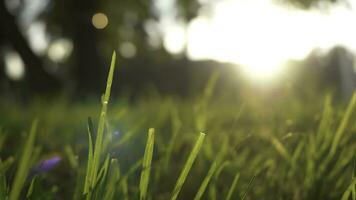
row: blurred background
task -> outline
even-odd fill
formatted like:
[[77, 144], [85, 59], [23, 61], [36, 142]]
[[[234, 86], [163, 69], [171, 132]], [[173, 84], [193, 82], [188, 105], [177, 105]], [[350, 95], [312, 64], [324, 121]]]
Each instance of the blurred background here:
[[182, 0], [140, 0], [136, 1], [124, 0], [117, 1], [30, 0], [0, 0], [0, 92], [5, 98], [27, 99], [36, 96], [51, 96], [61, 94], [76, 98], [102, 94], [112, 51], [117, 51], [118, 57], [114, 94], [126, 94], [133, 98], [148, 91], [161, 94], [171, 94], [183, 97], [189, 96], [204, 87], [208, 79], [215, 73], [219, 74], [218, 87], [226, 94], [244, 90], [277, 93], [284, 87], [288, 87], [303, 95], [307, 89], [313, 93], [332, 91], [343, 99], [348, 99], [356, 85], [355, 65], [356, 29], [353, 25], [356, 20], [356, 0]]
[[[156, 134], [151, 183], [149, 188], [151, 199], [168, 199], [178, 176], [199, 132], [207, 133], [204, 145], [181, 194], [181, 199], [193, 199], [205, 175], [222, 152], [226, 154], [218, 165], [222, 177], [215, 176], [209, 186], [209, 199], [221, 199], [228, 191], [228, 186], [237, 172], [242, 174], [235, 195], [249, 199], [340, 199], [349, 186], [351, 178], [355, 183], [356, 165], [356, 115], [352, 113], [356, 104], [356, 94], [345, 108], [356, 87], [356, 0], [104, 0], [0, 0], [0, 159], [16, 157], [27, 137], [26, 131], [35, 117], [39, 119], [36, 153], [33, 157], [34, 163], [55, 156], [63, 159], [55, 171], [41, 176], [34, 190], [34, 199], [69, 199], [82, 191], [80, 176], [84, 175], [88, 149], [87, 117], [93, 117], [94, 126], [98, 122], [100, 110], [100, 96], [104, 91], [112, 53], [117, 52], [117, 59], [110, 104], [105, 122], [104, 152], [120, 161], [120, 169], [128, 180], [117, 192], [117, 200], [126, 195], [138, 197], [138, 179], [140, 170], [131, 170], [133, 165], [138, 169], [143, 155], [148, 128], [155, 128]], [[4, 176], [0, 169], [0, 182]], [[6, 178], [13, 177], [11, 171]]]

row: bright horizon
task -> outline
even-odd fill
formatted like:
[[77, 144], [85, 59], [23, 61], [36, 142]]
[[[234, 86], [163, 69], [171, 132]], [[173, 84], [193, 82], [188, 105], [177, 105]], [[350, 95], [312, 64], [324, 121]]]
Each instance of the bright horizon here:
[[[263, 78], [268, 78], [277, 74], [283, 67], [283, 63], [291, 59], [297, 60], [304, 59], [313, 49], [319, 49], [322, 51], [326, 51], [335, 46], [341, 45], [355, 52], [356, 48], [356, 29], [353, 25], [356, 20], [356, 12], [355, 8], [356, 4], [354, 0], [350, 1], [350, 8], [344, 5], [338, 4], [333, 5], [326, 11], [322, 11], [314, 9], [308, 11], [274, 4], [270, 1], [266, 0], [227, 0], [218, 2], [213, 8], [213, 13], [210, 18], [201, 16], [195, 19], [188, 25], [187, 33], [187, 54], [190, 59], [195, 60], [208, 59], [239, 64], [245, 67], [249, 74]], [[178, 53], [182, 51], [184, 46], [184, 28], [177, 26], [166, 30], [165, 45], [166, 49], [173, 53]]]

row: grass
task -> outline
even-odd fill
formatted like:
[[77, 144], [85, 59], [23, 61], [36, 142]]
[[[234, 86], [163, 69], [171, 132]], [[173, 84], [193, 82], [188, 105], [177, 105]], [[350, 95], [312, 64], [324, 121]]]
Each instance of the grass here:
[[148, 135], [145, 152], [143, 159], [143, 163], [142, 167], [140, 183], [140, 199], [143, 200], [147, 199], [147, 192], [150, 176], [151, 165], [153, 152], [154, 144], [154, 129], [150, 128], [152, 129], [149, 129]]
[[[107, 86], [99, 108], [97, 103], [71, 103], [63, 99], [56, 102], [37, 102], [25, 107], [10, 101], [2, 100], [0, 122], [0, 199], [14, 200], [19, 199], [124, 199], [153, 199], [157, 200], [174, 199], [245, 199], [329, 199], [356, 200], [356, 183], [355, 179], [356, 163], [356, 117], [355, 113], [356, 93], [350, 100], [347, 105], [329, 95], [303, 96], [287, 90], [284, 97], [270, 99], [267, 95], [250, 98], [253, 93], [231, 97], [224, 96], [224, 91], [216, 90], [215, 85], [219, 77], [215, 73], [199, 95], [185, 99], [157, 96], [148, 96], [132, 104], [128, 103], [123, 99], [113, 101], [109, 104], [115, 64], [115, 54], [113, 54], [107, 81]], [[49, 160], [54, 157], [60, 157], [61, 161], [53, 166], [42, 166], [43, 160]], [[29, 134], [22, 134], [22, 130], [26, 130], [30, 126]]]

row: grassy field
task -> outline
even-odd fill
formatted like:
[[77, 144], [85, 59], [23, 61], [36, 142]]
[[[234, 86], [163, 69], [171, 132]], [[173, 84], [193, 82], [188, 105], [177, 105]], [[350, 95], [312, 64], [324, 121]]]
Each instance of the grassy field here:
[[227, 99], [214, 94], [214, 76], [207, 84], [206, 88], [194, 97], [183, 99], [175, 97], [149, 96], [130, 103], [122, 97], [110, 99], [111, 76], [115, 68], [111, 67], [108, 80], [108, 86], [101, 102], [95, 100], [77, 103], [70, 102], [64, 98], [52, 101], [37, 100], [26, 106], [7, 100], [2, 100], [0, 122], [1, 129], [0, 138], [1, 161], [0, 166], [0, 199], [129, 199], [150, 199], [154, 200], [177, 199], [247, 199], [314, 199], [325, 200], [329, 199], [356, 200], [356, 93], [347, 104], [336, 100], [329, 95], [317, 95], [306, 97], [290, 94], [274, 98], [246, 96]]

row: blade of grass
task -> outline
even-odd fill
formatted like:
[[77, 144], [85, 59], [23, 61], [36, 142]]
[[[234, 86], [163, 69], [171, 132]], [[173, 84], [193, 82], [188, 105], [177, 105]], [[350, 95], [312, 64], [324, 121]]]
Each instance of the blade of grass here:
[[251, 188], [253, 183], [256, 176], [255, 174], [251, 179], [247, 187], [247, 188], [242, 197], [241, 200], [244, 200], [246, 197], [248, 192]]
[[29, 188], [27, 192], [26, 198], [29, 199], [31, 196], [32, 195], [34, 186], [37, 176], [34, 176], [31, 181]]
[[217, 167], [222, 161], [227, 150], [228, 145], [228, 141], [226, 137], [224, 139], [223, 137], [223, 142], [221, 148], [209, 170], [206, 177], [204, 179], [194, 199], [194, 200], [198, 200], [201, 199], [211, 179], [215, 173], [218, 167]]
[[239, 179], [240, 175], [241, 174], [237, 173], [236, 174], [230, 187], [227, 195], [226, 200], [230, 200], [231, 199], [234, 192], [236, 188], [237, 183]]
[[195, 145], [188, 158], [180, 175], [176, 183], [174, 190], [173, 189], [171, 200], [176, 200], [181, 189], [190, 170], [199, 152], [204, 140], [205, 136], [205, 134], [204, 133], [200, 133], [199, 137], [195, 144]]
[[200, 187], [194, 199], [195, 200], [200, 200], [202, 197], [211, 179], [217, 168], [217, 161], [214, 161], [209, 170]]
[[114, 197], [115, 191], [115, 187], [119, 179], [120, 175], [118, 160], [117, 159], [113, 159], [111, 160], [110, 169], [110, 174], [107, 185], [105, 191], [106, 191], [104, 196], [103, 199], [104, 200], [112, 200]]
[[140, 200], [145, 200], [147, 197], [147, 190], [149, 182], [151, 166], [153, 152], [154, 146], [154, 129], [152, 128], [150, 128], [148, 132], [148, 136], [147, 140], [146, 147], [143, 160], [141, 176], [139, 190], [140, 188]]
[[8, 187], [5, 174], [14, 161], [14, 158], [12, 157], [7, 158], [4, 162], [0, 159], [0, 199], [6, 199], [8, 191]]
[[163, 163], [163, 168], [166, 173], [168, 168], [169, 163], [173, 150], [174, 145], [180, 129], [181, 127], [181, 121], [178, 114], [176, 107], [172, 106], [171, 115], [171, 122], [172, 132], [172, 136], [168, 144]]
[[90, 190], [92, 179], [92, 165], [93, 159], [93, 148], [92, 135], [93, 127], [91, 118], [89, 116], [88, 121], [87, 129], [88, 133], [88, 146], [89, 150], [88, 151], [88, 155], [87, 170], [85, 179], [84, 188], [83, 194], [87, 194]]
[[104, 162], [103, 165], [100, 170], [98, 174], [98, 183], [100, 180], [100, 185], [103, 185], [104, 181], [105, 182], [109, 168], [110, 162], [110, 154], [107, 154]]
[[35, 140], [37, 129], [38, 124], [38, 120], [36, 118], [32, 124], [31, 130], [29, 135], [27, 139], [19, 162], [18, 167], [13, 184], [12, 185], [11, 191], [9, 196], [9, 200], [15, 200], [19, 199], [21, 191], [23, 187], [29, 171], [30, 167], [31, 158], [34, 147]]
[[0, 174], [4, 174], [10, 167], [14, 162], [14, 158], [12, 157], [7, 158], [5, 161], [2, 161], [0, 158]]
[[73, 150], [70, 145], [66, 145], [64, 148], [64, 151], [67, 156], [69, 163], [72, 169], [77, 169], [79, 165], [77, 157], [74, 153]]
[[347, 126], [352, 113], [355, 107], [356, 103], [356, 92], [355, 92], [352, 97], [347, 108], [345, 113], [339, 126], [335, 135], [334, 139], [333, 139], [330, 152], [330, 153], [332, 157], [336, 152], [336, 150], [340, 142], [341, 138], [344, 133]]
[[[353, 158], [353, 166], [352, 175], [352, 179], [356, 179], [356, 174], [355, 176], [356, 168], [356, 153]], [[356, 200], [356, 184], [355, 182], [354, 187], [351, 188], [351, 192], [352, 200]]]
[[347, 106], [345, 114], [343, 116], [339, 126], [334, 137], [331, 142], [331, 146], [330, 150], [328, 154], [320, 165], [319, 168], [317, 175], [317, 176], [321, 176], [322, 174], [326, 172], [327, 166], [328, 165], [330, 164], [337, 150], [337, 148], [344, 133], [351, 117], [353, 111], [356, 105], [356, 92], [355, 92], [352, 97], [350, 101], [348, 106]]
[[109, 72], [107, 80], [106, 88], [105, 93], [102, 99], [102, 106], [100, 115], [99, 120], [95, 142], [93, 159], [92, 166], [93, 164], [91, 185], [92, 187], [96, 184], [97, 180], [99, 166], [100, 162], [100, 158], [102, 153], [102, 149], [104, 133], [105, 123], [107, 111], [107, 108], [110, 97], [111, 89], [113, 78], [115, 66], [116, 59], [116, 55], [115, 50], [112, 55], [112, 58]]
[[101, 199], [104, 193], [105, 185], [107, 178], [108, 173], [110, 165], [110, 154], [107, 154], [104, 162], [99, 171], [97, 180], [96, 185], [94, 185], [92, 193], [93, 193], [94, 199]]
[[270, 136], [270, 140], [272, 144], [280, 155], [290, 164], [293, 165], [291, 158], [291, 155], [290, 154], [282, 143], [276, 138], [272, 136]]
[[355, 196], [353, 196], [352, 192], [356, 186], [356, 178], [354, 178], [351, 183], [350, 185], [344, 193], [341, 199], [342, 200], [349, 200], [351, 195], [352, 195], [352, 199], [354, 200], [355, 198]]

